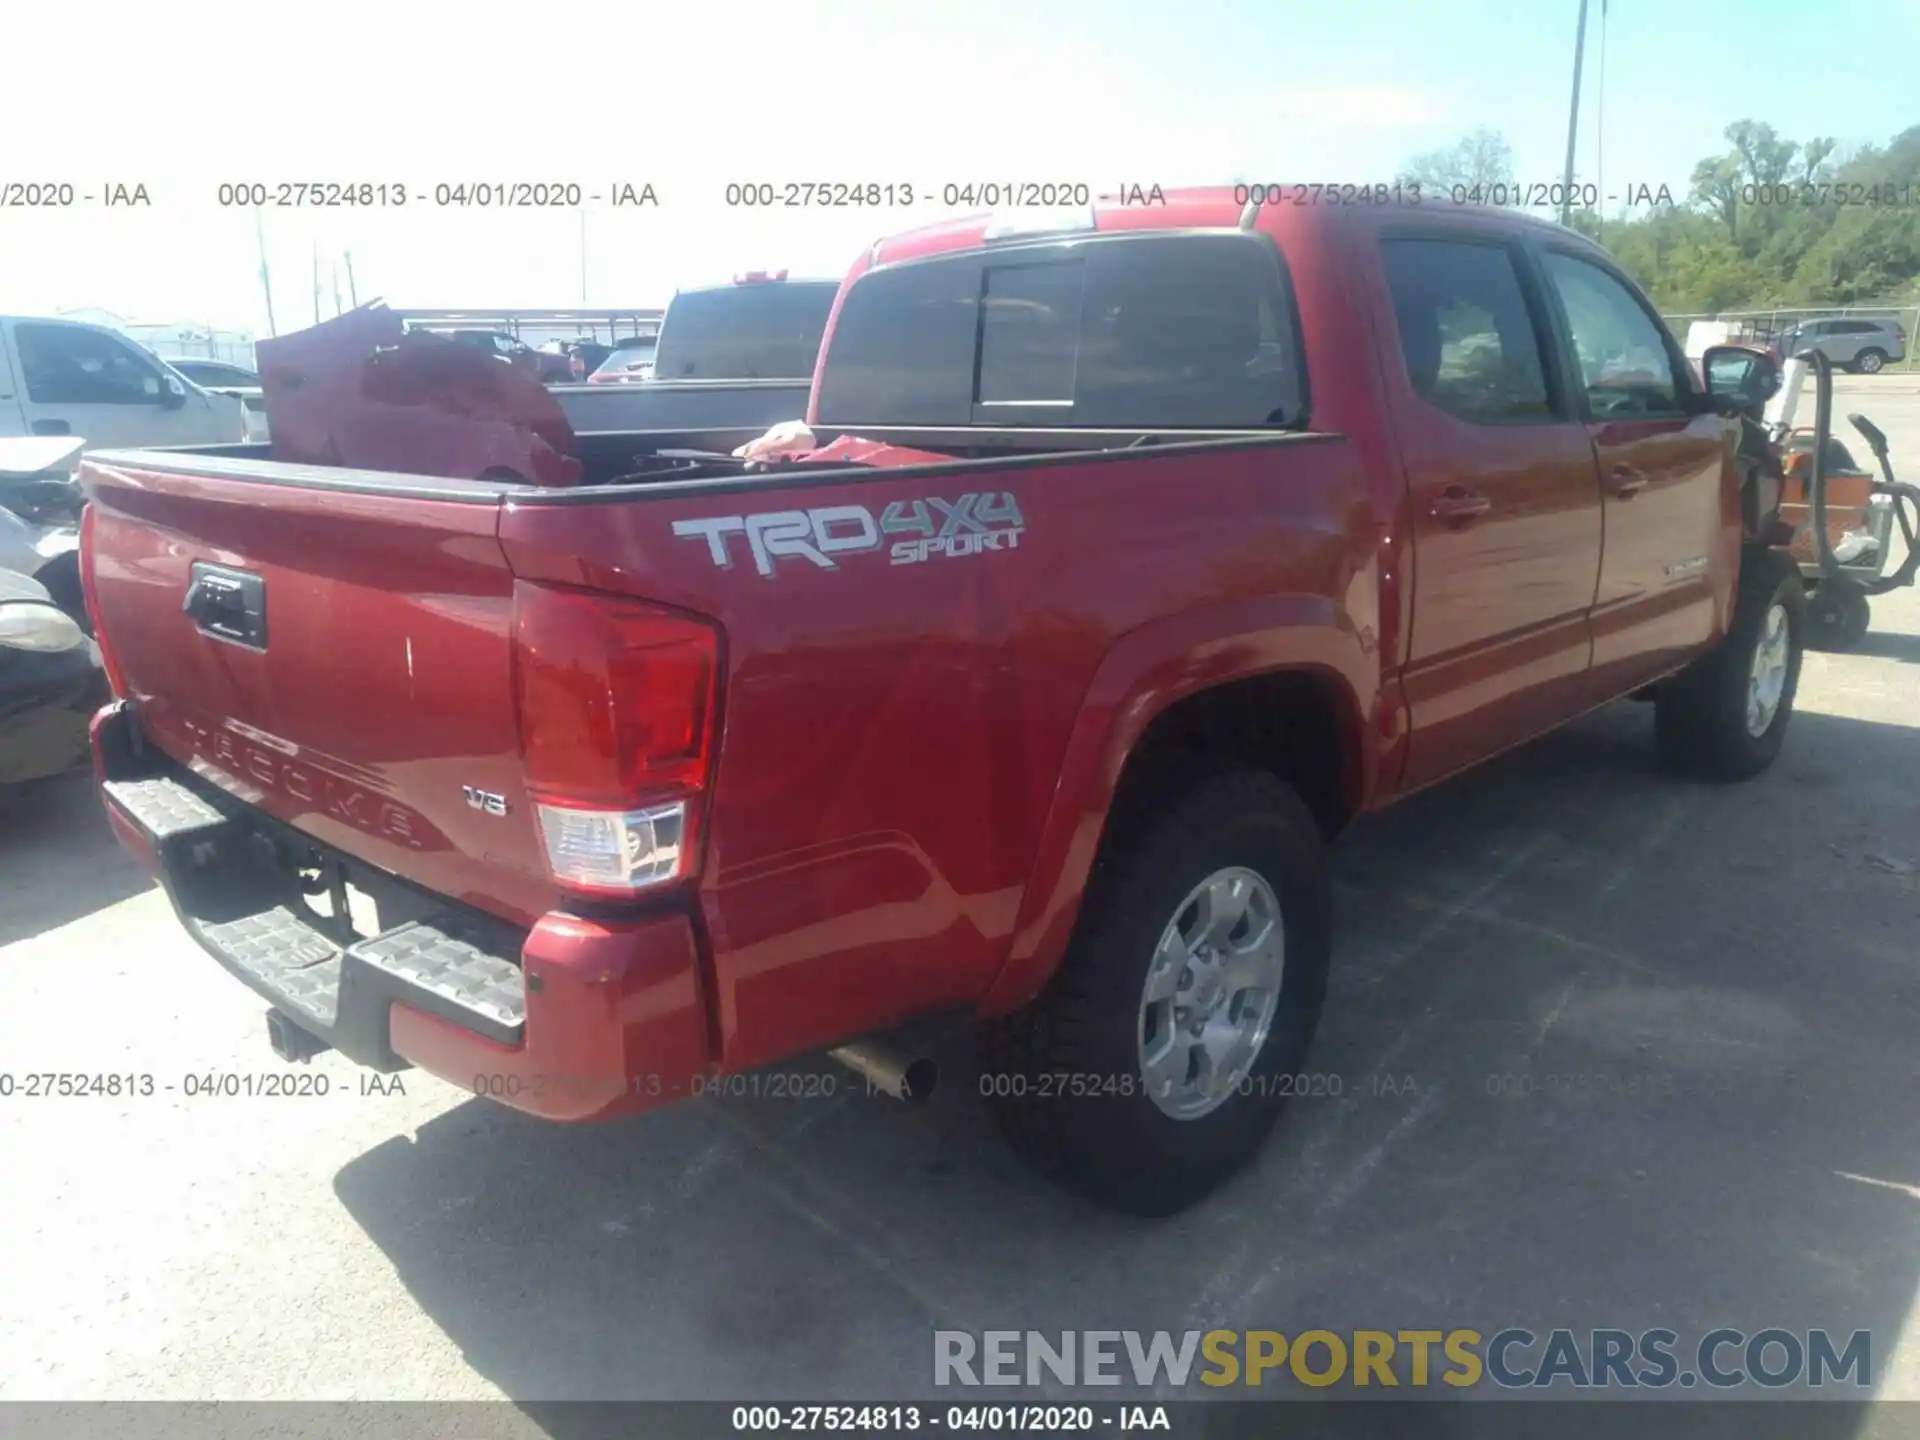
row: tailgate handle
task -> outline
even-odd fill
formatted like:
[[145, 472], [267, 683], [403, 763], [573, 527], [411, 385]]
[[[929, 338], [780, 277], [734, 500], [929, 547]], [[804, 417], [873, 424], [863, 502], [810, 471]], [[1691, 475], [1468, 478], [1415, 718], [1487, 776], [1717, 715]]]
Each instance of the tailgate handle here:
[[190, 583], [182, 609], [202, 633], [264, 652], [268, 642], [263, 578], [257, 574], [199, 562], [192, 566]]

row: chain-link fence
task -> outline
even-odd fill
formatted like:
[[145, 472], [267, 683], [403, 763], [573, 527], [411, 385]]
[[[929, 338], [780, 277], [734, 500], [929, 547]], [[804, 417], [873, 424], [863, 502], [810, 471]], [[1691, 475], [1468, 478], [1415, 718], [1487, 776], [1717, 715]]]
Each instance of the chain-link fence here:
[[249, 369], [256, 368], [253, 334], [246, 331], [199, 325], [188, 322], [168, 324], [125, 323], [119, 327], [130, 338], [164, 359], [187, 358], [215, 360]]

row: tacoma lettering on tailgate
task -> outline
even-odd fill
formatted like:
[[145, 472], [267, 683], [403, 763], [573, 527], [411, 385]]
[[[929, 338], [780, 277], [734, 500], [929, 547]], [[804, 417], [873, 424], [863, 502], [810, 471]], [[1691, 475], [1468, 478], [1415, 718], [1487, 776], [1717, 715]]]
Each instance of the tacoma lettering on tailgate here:
[[889, 537], [897, 537], [889, 547], [892, 565], [919, 563], [938, 557], [956, 558], [1016, 548], [1025, 528], [1016, 498], [1009, 492], [966, 493], [951, 501], [938, 498], [889, 502], [877, 520], [866, 506], [844, 505], [676, 521], [672, 528], [677, 537], [705, 539], [715, 565], [725, 570], [733, 564], [730, 536], [744, 534], [758, 574], [771, 578], [780, 557], [799, 558], [830, 571], [839, 568], [834, 557], [878, 551]]
[[419, 850], [443, 841], [434, 827], [416, 812], [323, 770], [308, 760], [297, 760], [234, 734], [185, 717], [180, 722], [202, 763], [193, 767], [217, 781], [222, 778], [255, 783], [368, 834]]

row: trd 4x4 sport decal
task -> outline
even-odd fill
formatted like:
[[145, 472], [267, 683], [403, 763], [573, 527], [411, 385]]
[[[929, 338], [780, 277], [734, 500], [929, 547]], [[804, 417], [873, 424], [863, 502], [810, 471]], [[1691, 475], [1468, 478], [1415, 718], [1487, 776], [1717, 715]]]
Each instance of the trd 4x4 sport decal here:
[[936, 498], [888, 503], [877, 521], [867, 506], [846, 505], [674, 521], [673, 532], [679, 537], [705, 539], [714, 563], [725, 570], [733, 565], [732, 535], [743, 534], [759, 575], [771, 577], [780, 557], [802, 558], [823, 569], [838, 569], [835, 557], [877, 551], [893, 536], [890, 548], [892, 565], [920, 563], [937, 557], [956, 558], [1016, 548], [1026, 528], [1015, 497], [1009, 492], [966, 493], [951, 501]]

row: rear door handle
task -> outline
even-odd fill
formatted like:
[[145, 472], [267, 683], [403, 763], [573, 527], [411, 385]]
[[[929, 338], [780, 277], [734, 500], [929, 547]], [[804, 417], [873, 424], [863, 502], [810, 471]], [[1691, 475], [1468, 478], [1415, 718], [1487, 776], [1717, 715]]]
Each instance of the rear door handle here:
[[39, 435], [71, 435], [71, 428], [69, 422], [62, 420], [52, 420], [45, 419], [34, 421], [31, 426], [32, 433]]
[[1457, 486], [1449, 486], [1431, 502], [1430, 511], [1435, 518], [1449, 525], [1465, 525], [1489, 512], [1493, 505], [1485, 495]]
[[1642, 472], [1623, 465], [1614, 467], [1608, 474], [1607, 488], [1610, 494], [1617, 498], [1624, 499], [1630, 498], [1645, 488], [1648, 483], [1647, 478]]

